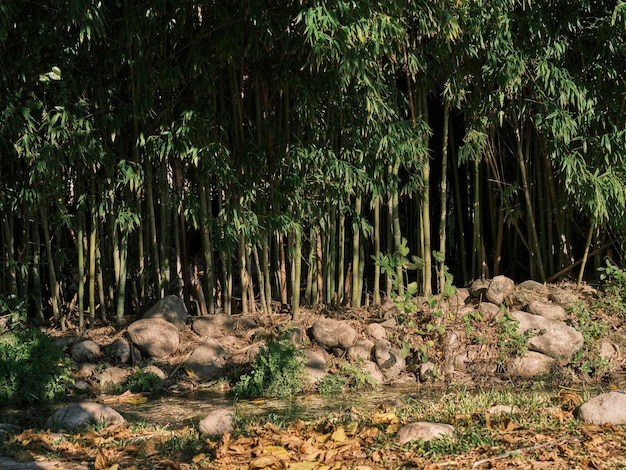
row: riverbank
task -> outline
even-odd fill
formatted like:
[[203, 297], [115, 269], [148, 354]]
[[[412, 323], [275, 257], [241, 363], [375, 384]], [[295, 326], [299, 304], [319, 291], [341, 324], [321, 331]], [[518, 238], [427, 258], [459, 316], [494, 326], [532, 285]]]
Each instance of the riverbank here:
[[[267, 343], [289, 342], [305, 353], [309, 383], [295, 398], [303, 403], [318, 392], [356, 394], [354, 381], [339, 382], [339, 388], [320, 388], [321, 380], [336, 385], [346, 364], [358, 365], [359, 374], [368, 372], [373, 380], [361, 383], [379, 390], [399, 384], [410, 390], [436, 390], [432, 398], [406, 391], [403, 402], [382, 401], [371, 407], [347, 405], [319, 417], [243, 412], [243, 401], [227, 407], [233, 413], [233, 429], [220, 436], [206, 436], [197, 429], [202, 416], [191, 413], [187, 425], [150, 424], [149, 416], [110, 426], [98, 426], [76, 433], [48, 431], [42, 418], [3, 434], [2, 453], [16, 460], [30, 458], [71, 462], [86, 461], [91, 468], [287, 468], [466, 468], [474, 466], [488, 468], [620, 468], [625, 448], [622, 425], [586, 424], [576, 413], [580, 405], [595, 395], [624, 387], [624, 317], [614, 299], [589, 287], [578, 291], [568, 284], [545, 286], [530, 282], [517, 285], [501, 279], [460, 289], [450, 298], [412, 298], [363, 309], [305, 309], [297, 320], [285, 314], [187, 318], [161, 310], [141, 319], [129, 319], [128, 327], [120, 333], [107, 326], [84, 332], [49, 332], [66, 345], [75, 363], [74, 399], [104, 402], [128, 415], [156, 396], [149, 393], [117, 395], [128, 388], [129, 378], [145, 378], [148, 370], [161, 373], [157, 395], [173, 399], [206, 389], [232, 400], [237, 379], [254, 371], [254, 359]], [[448, 425], [453, 431], [443, 439], [398, 441], [401, 426], [418, 422]], [[173, 353], [149, 357], [143, 340], [153, 347], [170, 332], [178, 339]], [[143, 338], [128, 334], [139, 320], [144, 325], [175, 324]], [[262, 410], [268, 399], [248, 402]], [[565, 345], [555, 341], [565, 334]]]

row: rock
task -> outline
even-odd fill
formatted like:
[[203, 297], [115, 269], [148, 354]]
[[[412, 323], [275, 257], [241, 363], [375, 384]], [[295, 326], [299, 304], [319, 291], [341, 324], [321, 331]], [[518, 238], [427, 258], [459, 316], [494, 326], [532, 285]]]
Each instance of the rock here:
[[73, 382], [72, 387], [78, 394], [86, 394], [90, 392], [91, 391], [91, 387], [89, 383], [84, 380], [80, 379], [78, 379]]
[[409, 442], [418, 440], [429, 441], [436, 438], [442, 438], [446, 436], [453, 436], [455, 432], [454, 427], [448, 424], [425, 422], [414, 422], [403, 426], [399, 429], [396, 435], [396, 439], [399, 445], [403, 445]]
[[472, 299], [470, 295], [469, 289], [461, 287], [462, 288], [457, 288], [455, 293], [448, 299], [448, 304], [451, 311], [455, 312], [465, 307], [471, 303]]
[[571, 358], [583, 345], [584, 339], [582, 334], [563, 322], [550, 319], [520, 311], [512, 312], [512, 317], [519, 321], [518, 332], [521, 334], [529, 330], [533, 331], [534, 335], [529, 338], [528, 345], [529, 350], [539, 352], [556, 359], [563, 365], [567, 364]]
[[387, 338], [387, 332], [384, 326], [378, 323], [370, 323], [365, 328], [365, 333], [376, 340], [385, 339]]
[[311, 383], [315, 383], [323, 377], [327, 375], [328, 371], [326, 361], [324, 357], [316, 351], [310, 350], [304, 350], [305, 360], [304, 371], [307, 378]]
[[424, 383], [433, 381], [438, 375], [438, 368], [436, 364], [428, 360], [427, 362], [420, 364], [419, 371], [419, 378], [420, 382]]
[[511, 362], [507, 371], [507, 375], [514, 378], [530, 379], [549, 374], [555, 363], [553, 358], [541, 353], [533, 351], [528, 351], [521, 356], [514, 358]]
[[208, 414], [199, 424], [199, 432], [203, 434], [211, 435], [215, 436], [222, 435], [227, 432], [233, 431], [234, 427], [233, 414], [231, 410], [225, 409], [217, 409]]
[[91, 376], [95, 373], [98, 368], [98, 364], [88, 363], [83, 363], [85, 364], [81, 364], [77, 374], [78, 377], [87, 378]]
[[289, 332], [287, 336], [288, 340], [289, 340], [295, 345], [301, 345], [307, 341], [308, 337], [305, 330], [299, 327], [293, 327]]
[[70, 353], [72, 357], [75, 361], [80, 363], [85, 362], [90, 362], [95, 360], [101, 356], [101, 349], [99, 345], [95, 342], [91, 340], [84, 340], [72, 346]]
[[175, 325], [179, 330], [183, 329], [187, 321], [188, 313], [187, 309], [182, 299], [175, 295], [169, 295], [161, 299], [146, 312], [142, 317], [143, 319], [158, 318], [165, 320]]
[[385, 378], [383, 374], [378, 367], [375, 362], [371, 361], [365, 361], [360, 366], [361, 370], [369, 374], [373, 378], [375, 382], [379, 383], [379, 384], [384, 382]]
[[150, 357], [159, 358], [163, 358], [177, 351], [179, 343], [179, 332], [178, 328], [168, 321], [158, 318], [150, 318], [135, 321], [128, 326], [127, 333], [133, 344], [143, 353]]
[[223, 368], [226, 363], [226, 359], [227, 351], [221, 346], [219, 342], [213, 339], [208, 339], [195, 348], [185, 363], [191, 370], [203, 380], [212, 380], [221, 376]]
[[118, 367], [113, 366], [111, 367], [107, 367], [100, 375], [100, 386], [101, 390], [106, 392], [115, 390], [118, 386], [123, 384], [127, 381], [129, 374], [128, 370]]
[[167, 374], [161, 369], [158, 366], [151, 364], [142, 368], [142, 372], [146, 374], [151, 373], [155, 375], [161, 379], [161, 380], [165, 380], [167, 378]]
[[116, 362], [120, 364], [126, 364], [130, 362], [131, 356], [131, 346], [129, 342], [126, 338], [117, 338], [109, 345], [104, 348], [106, 355], [113, 359]]
[[311, 334], [314, 340], [319, 344], [329, 349], [338, 348], [345, 350], [354, 344], [357, 335], [355, 330], [346, 322], [327, 318], [321, 318], [315, 322], [311, 328]]
[[478, 311], [480, 311], [484, 320], [494, 320], [501, 317], [503, 313], [501, 307], [492, 303], [488, 302], [480, 302], [477, 308]]
[[527, 280], [516, 286], [512, 295], [512, 302], [524, 308], [533, 301], [547, 300], [548, 294], [548, 290], [545, 285], [533, 280]]
[[482, 299], [484, 298], [491, 281], [484, 279], [477, 279], [473, 281], [469, 289], [469, 293], [473, 298]]
[[621, 359], [621, 353], [619, 345], [609, 340], [602, 340], [597, 346], [598, 355], [603, 359], [610, 363], [618, 363]]
[[252, 317], [246, 316], [235, 316], [222, 313], [200, 317], [194, 320], [192, 330], [199, 335], [215, 339], [234, 334], [237, 329], [242, 328], [250, 329], [258, 327], [255, 321]]
[[554, 286], [550, 286], [548, 296], [549, 300], [561, 306], [566, 309], [572, 308], [579, 300], [578, 295], [572, 290], [565, 289], [558, 287]]
[[54, 412], [47, 421], [46, 426], [53, 428], [59, 428], [72, 429], [95, 424], [103, 424], [107, 425], [122, 424], [126, 421], [121, 414], [106, 405], [90, 402], [77, 402], [64, 407]]
[[0, 438], [2, 438], [5, 434], [9, 433], [14, 434], [18, 434], [21, 430], [20, 426], [14, 424], [8, 423], [1, 423], [0, 421]]
[[538, 300], [533, 300], [528, 305], [528, 311], [533, 314], [541, 316], [549, 319], [561, 321], [567, 319], [567, 313], [563, 307], [559, 305]]
[[402, 373], [406, 366], [406, 361], [400, 354], [399, 349], [393, 348], [390, 342], [386, 340], [379, 340], [374, 347], [374, 357], [376, 363], [387, 379], [391, 379], [396, 377]]
[[355, 344], [348, 348], [346, 355], [348, 360], [351, 362], [370, 361], [372, 357], [372, 352], [374, 345], [372, 341], [366, 339]]
[[488, 287], [485, 295], [488, 300], [494, 304], [499, 305], [505, 302], [513, 293], [515, 289], [515, 285], [513, 280], [503, 275], [499, 275], [494, 277]]
[[580, 406], [578, 415], [582, 421], [600, 425], [608, 424], [621, 425], [626, 424], [626, 390], [620, 390], [598, 395]]

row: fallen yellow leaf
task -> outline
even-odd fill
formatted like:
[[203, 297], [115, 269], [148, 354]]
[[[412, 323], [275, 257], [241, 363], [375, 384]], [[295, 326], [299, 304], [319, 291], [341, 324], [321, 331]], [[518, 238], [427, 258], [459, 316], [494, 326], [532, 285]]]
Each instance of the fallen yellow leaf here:
[[143, 396], [139, 396], [141, 397], [133, 397], [128, 399], [127, 402], [134, 405], [146, 403], [148, 400], [148, 398]]
[[345, 441], [346, 437], [345, 431], [343, 427], [341, 426], [340, 426], [332, 433], [331, 438], [334, 442], [341, 442]]
[[262, 453], [266, 454], [279, 455], [289, 455], [289, 452], [283, 447], [281, 446], [270, 445], [266, 446], [262, 449]]
[[263, 456], [255, 459], [250, 462], [250, 469], [259, 469], [267, 467], [277, 462], [276, 458], [271, 456]]
[[206, 456], [206, 454], [205, 453], [201, 453], [196, 455], [192, 458], [192, 462], [195, 464], [196, 464], [203, 460]]
[[316, 470], [319, 464], [320, 463], [314, 462], [300, 462], [296, 463], [289, 464], [289, 465], [286, 470]]
[[389, 412], [379, 413], [373, 415], [372, 418], [372, 423], [375, 424], [379, 424], [386, 423], [390, 424], [399, 422], [398, 421], [398, 419], [396, 415], [393, 411]]
[[102, 449], [98, 449], [98, 451], [95, 459], [94, 466], [95, 470], [105, 470], [109, 467], [109, 463], [108, 459], [104, 453]]

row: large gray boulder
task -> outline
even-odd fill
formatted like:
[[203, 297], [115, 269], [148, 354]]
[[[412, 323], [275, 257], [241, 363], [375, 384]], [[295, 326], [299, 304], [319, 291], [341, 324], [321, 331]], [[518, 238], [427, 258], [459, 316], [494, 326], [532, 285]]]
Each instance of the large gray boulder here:
[[514, 378], [531, 379], [549, 374], [555, 364], [555, 359], [539, 352], [531, 351], [527, 351], [522, 355], [514, 358], [509, 365], [507, 372], [507, 375]]
[[515, 285], [513, 280], [503, 275], [498, 275], [492, 279], [486, 291], [486, 298], [491, 302], [497, 305], [499, 305], [512, 295], [515, 289]]
[[346, 355], [348, 360], [351, 362], [370, 361], [372, 358], [372, 352], [374, 344], [371, 340], [366, 339], [356, 343], [348, 348]]
[[402, 373], [406, 366], [406, 362], [397, 348], [393, 347], [388, 340], [379, 340], [374, 347], [374, 358], [376, 363], [384, 375], [388, 379], [393, 379]]
[[121, 414], [106, 405], [90, 402], [77, 402], [64, 407], [54, 412], [47, 421], [46, 426], [53, 428], [73, 429], [94, 424], [103, 424], [107, 425], [118, 424], [122, 424], [126, 421]]
[[319, 353], [315, 351], [306, 349], [304, 353], [305, 358], [304, 363], [304, 372], [306, 379], [313, 384], [315, 383], [328, 374], [328, 369], [325, 358]]
[[101, 350], [100, 345], [95, 342], [91, 340], [85, 340], [75, 344], [71, 348], [70, 353], [72, 357], [75, 361], [79, 363], [92, 362], [97, 359], [101, 356]]
[[557, 304], [552, 303], [539, 300], [535, 300], [530, 302], [528, 306], [528, 312], [537, 315], [550, 319], [555, 320], [561, 321], [566, 319], [568, 315], [565, 309], [561, 306]]
[[580, 406], [579, 411], [579, 418], [583, 421], [599, 425], [609, 424], [620, 425], [626, 424], [626, 390], [620, 390], [598, 395]]
[[175, 295], [168, 295], [160, 300], [147, 311], [143, 314], [142, 318], [146, 319], [151, 318], [160, 318], [174, 324], [179, 330], [183, 329], [187, 321], [188, 311], [182, 299]]
[[403, 426], [397, 431], [396, 438], [398, 444], [403, 445], [409, 442], [418, 440], [429, 441], [436, 439], [440, 439], [446, 436], [453, 436], [455, 432], [454, 427], [448, 424], [425, 422], [413, 422]]
[[132, 343], [144, 354], [150, 357], [157, 358], [163, 358], [176, 352], [179, 345], [179, 330], [175, 325], [161, 318], [150, 318], [138, 320], [130, 324], [127, 330], [127, 334]]
[[321, 318], [316, 321], [311, 328], [311, 332], [312, 338], [319, 344], [329, 349], [339, 348], [345, 350], [354, 344], [357, 336], [356, 332], [347, 322], [328, 318]]
[[232, 411], [227, 409], [217, 409], [208, 414], [199, 424], [199, 430], [201, 434], [212, 435], [216, 436], [219, 435], [223, 435], [224, 433], [233, 431], [234, 427], [234, 420]]
[[527, 280], [516, 286], [512, 295], [512, 301], [523, 308], [534, 301], [545, 301], [548, 297], [548, 289], [544, 284], [531, 280]]
[[194, 349], [190, 356], [185, 363], [191, 370], [203, 380], [212, 380], [218, 378], [222, 375], [222, 371], [226, 363], [226, 359], [227, 351], [223, 348], [219, 342], [213, 339], [208, 339]]
[[235, 316], [222, 313], [199, 317], [194, 320], [192, 327], [193, 331], [200, 336], [212, 338], [219, 338], [234, 334], [238, 328], [243, 328], [248, 329], [257, 327], [257, 325], [254, 319], [248, 316]]
[[516, 311], [511, 314], [519, 323], [518, 332], [521, 334], [531, 329], [533, 335], [529, 338], [528, 345], [529, 350], [539, 352], [558, 360], [563, 365], [567, 364], [571, 358], [583, 345], [584, 339], [582, 334], [562, 321], [558, 321], [521, 311]]

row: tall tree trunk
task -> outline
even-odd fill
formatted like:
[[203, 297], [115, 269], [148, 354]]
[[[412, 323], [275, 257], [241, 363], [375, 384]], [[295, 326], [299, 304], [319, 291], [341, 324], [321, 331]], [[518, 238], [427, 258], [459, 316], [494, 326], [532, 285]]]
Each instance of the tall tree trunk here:
[[581, 263], [579, 274], [577, 280], [577, 289], [581, 289], [585, 269], [587, 262], [589, 254], [591, 244], [593, 239], [594, 226], [591, 222], [588, 234], [586, 240], [584, 252]]
[[246, 261], [246, 249], [245, 242], [243, 234], [240, 233], [238, 241], [238, 261], [240, 272], [241, 296], [241, 305], [242, 313], [246, 314], [249, 312], [248, 295], [248, 279]]
[[254, 260], [257, 266], [258, 279], [259, 285], [259, 295], [262, 313], [266, 314], [270, 313], [269, 305], [267, 301], [265, 286], [265, 280], [264, 271], [265, 267], [261, 263], [257, 245], [254, 245], [253, 252]]
[[213, 247], [211, 241], [209, 221], [210, 217], [208, 197], [208, 190], [205, 177], [201, 177], [203, 181], [200, 188], [199, 200], [202, 214], [201, 215], [202, 224], [201, 229], [202, 248], [205, 267], [205, 296], [207, 304], [207, 310], [209, 314], [215, 314], [215, 309], [214, 288], [215, 282], [213, 262]]
[[442, 259], [439, 263], [439, 267], [438, 292], [442, 293], [445, 285], [446, 246], [447, 230], [447, 177], [448, 155], [448, 136], [450, 103], [446, 101], [444, 105], [442, 151], [441, 174], [440, 199], [441, 208], [440, 212], [439, 229], [439, 250]]
[[50, 296], [50, 303], [52, 310], [54, 321], [60, 324], [62, 329], [65, 330], [65, 322], [61, 312], [61, 305], [60, 286], [57, 280], [56, 271], [48, 222], [48, 213], [44, 204], [40, 203], [39, 208], [39, 212], [45, 247], [48, 267]]
[[[424, 263], [423, 277], [423, 294], [432, 294], [432, 259], [431, 236], [430, 207], [430, 162], [427, 157], [424, 162], [423, 177], [423, 183], [424, 191], [422, 197], [422, 225], [424, 230], [423, 234], [424, 250], [422, 255]], [[427, 95], [424, 87], [420, 87], [419, 97], [421, 101], [420, 113], [423, 120], [428, 124], [428, 118]]]
[[90, 219], [89, 248], [88, 285], [89, 323], [90, 328], [95, 328], [96, 296], [96, 254], [97, 234], [98, 218], [97, 211], [95, 175], [90, 178], [89, 190], [90, 212]]
[[351, 303], [352, 307], [357, 308], [361, 307], [361, 292], [359, 287], [362, 283], [359, 277], [359, 270], [360, 240], [360, 223], [359, 219], [361, 214], [361, 209], [362, 199], [360, 195], [358, 195], [355, 200], [355, 216], [357, 220], [353, 221], [352, 261], [352, 290]]
[[339, 219], [338, 249], [339, 250], [337, 267], [338, 271], [338, 282], [337, 280], [338, 296], [337, 301], [339, 305], [343, 304], [345, 297], [345, 223], [345, 214], [341, 213], [340, 212]]
[[[379, 259], [381, 255], [380, 246], [380, 207], [381, 203], [380, 196], [376, 196], [374, 200], [374, 229], [373, 233], [374, 249], [374, 253], [373, 255], [375, 259]], [[373, 304], [378, 306], [381, 302], [380, 291], [380, 267], [376, 264], [374, 265], [373, 294]]]
[[36, 317], [42, 324], [45, 320], [44, 317], [42, 301], [41, 280], [41, 254], [40, 249], [41, 243], [38, 223], [36, 217], [33, 217], [31, 232], [33, 236], [33, 263], [31, 273], [33, 284], [32, 294], [34, 302]]
[[531, 263], [534, 263], [538, 269], [541, 281], [545, 283], [546, 277], [539, 242], [533, 207], [528, 179], [528, 175], [526, 167], [526, 159], [529, 152], [529, 147], [524, 152], [520, 126], [518, 122], [515, 131], [517, 156], [521, 174], [523, 190], [527, 209], [528, 227], [530, 232], [531, 254]]
[[476, 277], [477, 276], [484, 277], [483, 272], [478, 270], [482, 260], [479, 257], [482, 251], [481, 230], [480, 190], [480, 159], [474, 160], [473, 173], [473, 185], [474, 189], [473, 210], [473, 226], [472, 249], [472, 255], [471, 270], [472, 276]]
[[120, 268], [119, 277], [117, 280], [117, 287], [116, 322], [116, 326], [119, 330], [123, 327], [124, 321], [126, 298], [127, 270], [128, 238], [128, 229], [124, 227], [120, 227], [120, 246], [119, 250], [120, 256]]
[[329, 238], [329, 249], [327, 259], [328, 263], [327, 270], [326, 303], [329, 304], [336, 305], [338, 296], [336, 287], [337, 241], [337, 215], [334, 205], [330, 212], [328, 228]]
[[294, 270], [292, 292], [292, 316], [294, 321], [298, 320], [299, 316], [300, 300], [301, 269], [302, 249], [302, 233], [300, 228], [296, 228], [294, 231]]
[[264, 242], [262, 246], [262, 262], [264, 282], [265, 296], [265, 309], [267, 314], [270, 314], [272, 310], [272, 290], [270, 268], [270, 243], [269, 234], [266, 233], [264, 237]]
[[76, 234], [77, 256], [78, 294], [77, 292], [78, 300], [77, 298], [79, 322], [79, 329], [83, 330], [85, 325], [84, 312], [85, 279], [84, 274], [85, 263], [84, 254], [84, 228], [85, 224], [84, 215], [84, 209], [80, 208], [76, 216], [76, 223], [77, 229]]
[[281, 305], [284, 306], [288, 304], [287, 279], [287, 271], [285, 250], [284, 241], [284, 237], [279, 233], [277, 233], [277, 240], [279, 259], [279, 286], [281, 302]]
[[[395, 253], [399, 253], [402, 242], [401, 228], [400, 223], [399, 200], [399, 191], [397, 187], [394, 187], [390, 201], [391, 223], [391, 230], [393, 237], [393, 247]], [[400, 296], [404, 294], [404, 275], [403, 266], [396, 266], [396, 276], [398, 285], [396, 286], [397, 292]], [[392, 171], [395, 180], [397, 180], [399, 170], [396, 164]]]

